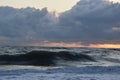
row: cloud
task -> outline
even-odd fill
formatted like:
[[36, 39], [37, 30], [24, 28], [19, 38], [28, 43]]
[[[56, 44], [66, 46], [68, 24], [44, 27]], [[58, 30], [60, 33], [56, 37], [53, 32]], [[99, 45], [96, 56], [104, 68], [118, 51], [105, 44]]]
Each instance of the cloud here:
[[[53, 27], [52, 29], [53, 25], [57, 22], [56, 21], [54, 14], [48, 12], [46, 7], [41, 10], [36, 9], [32, 8], [29, 8], [17, 9], [10, 7], [0, 7], [0, 36], [6, 38], [5, 42], [9, 44], [14, 43], [19, 45], [19, 44], [23, 43], [27, 43], [41, 40], [41, 41], [47, 39], [50, 34], [48, 34], [52, 31]], [[0, 40], [1, 42], [1, 38]]]
[[84, 44], [88, 44], [105, 43], [120, 43], [120, 31], [118, 30], [112, 30], [115, 28], [113, 27], [120, 28], [120, 9], [120, 4], [116, 3], [116, 4], [111, 3], [107, 1], [97, 0], [82, 0], [76, 4], [70, 11], [66, 11], [65, 13], [61, 14], [60, 18], [60, 24], [59, 22], [60, 27], [63, 27], [65, 31], [63, 31], [65, 35], [66, 39], [71, 40], [74, 38], [75, 40], [80, 41]]
[[49, 42], [54, 43], [52, 42], [59, 43], [70, 43], [74, 42], [79, 43], [84, 45], [97, 44], [102, 44], [100, 43], [107, 44], [120, 44], [120, 14], [120, 4], [118, 3], [112, 3], [107, 1], [99, 0], [80, 0], [72, 9], [60, 14], [59, 18], [55, 16], [55, 13], [48, 12], [46, 8], [42, 9], [42, 10], [31, 8], [16, 9], [11, 7], [0, 7], [0, 42], [4, 43], [13, 45], [13, 44], [17, 45], [28, 44], [38, 43]]

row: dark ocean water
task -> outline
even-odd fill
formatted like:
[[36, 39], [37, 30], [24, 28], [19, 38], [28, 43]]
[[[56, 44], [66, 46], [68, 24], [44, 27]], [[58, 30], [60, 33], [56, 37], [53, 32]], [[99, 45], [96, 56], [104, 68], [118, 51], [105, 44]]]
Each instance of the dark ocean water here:
[[71, 48], [53, 47], [20, 47], [14, 46], [16, 47], [5, 46], [1, 46], [0, 49], [0, 80], [43, 80], [119, 80], [120, 78], [119, 76], [120, 72], [120, 49], [99, 49], [81, 48]]
[[[26, 65], [24, 64], [33, 65], [29, 62], [36, 61], [35, 64], [35, 65], [40, 66], [71, 66], [119, 66], [120, 64], [120, 49], [98, 49], [82, 48], [70, 48], [54, 47], [20, 47], [14, 46], [16, 47], [12, 47], [6, 46], [8, 47], [0, 47], [0, 64], [10, 65], [14, 64], [12, 65], [17, 64], [17, 65], [21, 64]], [[34, 65], [34, 62], [33, 64]], [[44, 64], [45, 62], [45, 65]]]
[[[45, 67], [46, 66], [51, 66], [52, 64], [56, 64], [52, 66], [58, 66], [56, 67], [63, 66], [94, 66], [120, 66], [120, 49], [98, 49], [82, 48], [70, 48], [54, 47], [16, 47], [18, 46], [12, 47], [6, 46], [4, 47], [0, 47], [0, 64], [11, 65], [17, 63], [18, 63], [17, 65], [21, 64], [22, 65], [26, 64], [27, 66], [27, 63], [25, 62], [36, 60], [36, 65], [39, 66], [45, 66], [41, 63], [46, 63]], [[29, 65], [33, 65], [29, 63], [28, 64]], [[51, 63], [48, 63], [50, 62], [51, 60]]]

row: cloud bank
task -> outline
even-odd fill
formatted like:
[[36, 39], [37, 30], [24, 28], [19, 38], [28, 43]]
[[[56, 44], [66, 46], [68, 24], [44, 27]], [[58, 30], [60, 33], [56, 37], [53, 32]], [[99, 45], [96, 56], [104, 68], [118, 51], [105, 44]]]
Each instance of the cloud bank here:
[[[62, 14], [61, 13], [60, 20], [60, 26], [61, 26], [67, 31], [62, 31], [66, 33], [63, 33], [69, 35], [65, 38], [70, 39], [74, 39], [78, 41], [82, 41], [84, 44], [88, 44], [105, 43], [120, 43], [120, 25], [120, 8], [120, 4], [117, 3], [115, 4], [105, 1], [99, 0], [82, 0], [76, 4], [71, 10], [66, 12]], [[116, 27], [116, 31], [115, 29]]]
[[46, 8], [40, 10], [32, 8], [17, 9], [10, 7], [0, 7], [0, 44], [3, 45], [9, 45], [7, 44], [14, 45], [18, 45], [29, 44], [38, 43], [40, 44], [52, 42], [59, 43], [79, 43], [83, 45], [98, 44], [120, 44], [120, 4], [118, 3], [112, 3], [107, 1], [99, 0], [82, 0], [78, 2], [72, 9], [60, 14], [60, 16], [58, 17], [56, 17], [54, 12], [52, 13], [48, 12]]
[[29, 8], [17, 9], [10, 7], [0, 7], [0, 43], [4, 45], [4, 44], [8, 45], [6, 44], [17, 45], [22, 44], [35, 42], [47, 40], [48, 36], [51, 35], [52, 30], [55, 24], [56, 24], [56, 20], [57, 20], [54, 14], [55, 13], [49, 13], [47, 10], [47, 8], [43, 8], [42, 10], [35, 9], [33, 8]]

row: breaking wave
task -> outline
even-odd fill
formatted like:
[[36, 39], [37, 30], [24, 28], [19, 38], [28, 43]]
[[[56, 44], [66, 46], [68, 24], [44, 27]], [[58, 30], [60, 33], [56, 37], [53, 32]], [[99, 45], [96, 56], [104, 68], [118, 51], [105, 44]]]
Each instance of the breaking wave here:
[[86, 61], [84, 62], [89, 61], [95, 61], [91, 56], [84, 54], [75, 54], [74, 52], [74, 54], [70, 52], [66, 51], [53, 52], [51, 51], [32, 51], [30, 52], [29, 52], [25, 54], [8, 55], [0, 55], [0, 65], [28, 65], [43, 66], [55, 66], [58, 64], [55, 62], [58, 62], [62, 60], [65, 61], [78, 61], [82, 62]]

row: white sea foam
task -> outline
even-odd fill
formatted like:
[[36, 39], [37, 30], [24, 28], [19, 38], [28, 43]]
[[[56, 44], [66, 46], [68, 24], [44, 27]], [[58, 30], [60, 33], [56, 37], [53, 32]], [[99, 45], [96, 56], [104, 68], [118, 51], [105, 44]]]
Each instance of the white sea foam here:
[[36, 69], [32, 70], [34, 69], [27, 69], [13, 70], [1, 71], [0, 76], [0, 80], [119, 80], [120, 78], [119, 73], [120, 75], [120, 67], [99, 67], [95, 66], [97, 67], [87, 67], [71, 68], [64, 68], [48, 69], [44, 70]]

